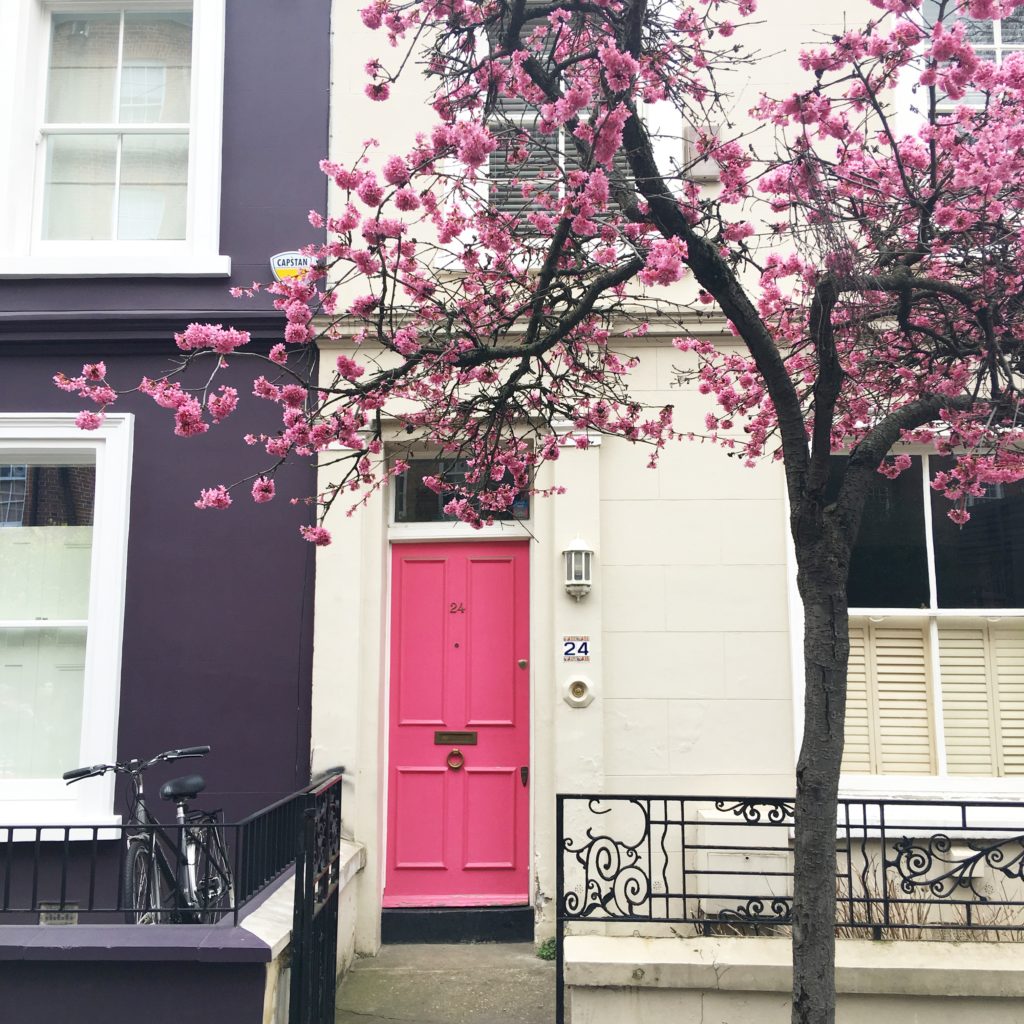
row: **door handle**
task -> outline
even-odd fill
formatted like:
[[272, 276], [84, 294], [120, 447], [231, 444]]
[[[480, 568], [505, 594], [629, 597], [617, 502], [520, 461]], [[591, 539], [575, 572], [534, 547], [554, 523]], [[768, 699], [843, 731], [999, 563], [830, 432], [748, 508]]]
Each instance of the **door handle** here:
[[450, 751], [447, 756], [446, 761], [448, 768], [454, 771], [462, 768], [465, 760], [462, 751], [456, 748]]
[[528, 766], [522, 766], [520, 769], [520, 776], [522, 784], [525, 787], [528, 783], [529, 774], [529, 770]]

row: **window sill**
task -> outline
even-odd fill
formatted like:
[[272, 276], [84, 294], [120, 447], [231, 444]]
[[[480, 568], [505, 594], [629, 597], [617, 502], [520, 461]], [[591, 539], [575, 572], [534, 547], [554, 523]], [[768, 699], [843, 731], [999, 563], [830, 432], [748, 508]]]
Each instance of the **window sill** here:
[[842, 774], [839, 793], [841, 799], [936, 801], [950, 800], [975, 803], [1002, 802], [1020, 803], [1023, 779], [1018, 777], [876, 775]]
[[77, 277], [82, 278], [105, 277], [229, 277], [231, 272], [231, 257], [224, 255], [190, 257], [176, 254], [172, 255], [130, 254], [93, 257], [75, 256], [30, 256], [22, 257], [0, 256], [0, 279]]

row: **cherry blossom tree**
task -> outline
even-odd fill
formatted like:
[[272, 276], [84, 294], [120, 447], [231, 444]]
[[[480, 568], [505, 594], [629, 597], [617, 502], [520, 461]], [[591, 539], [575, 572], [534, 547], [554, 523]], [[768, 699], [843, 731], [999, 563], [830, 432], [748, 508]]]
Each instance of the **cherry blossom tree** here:
[[[793, 94], [759, 99], [749, 122], [733, 123], [728, 94], [730, 73], [759, 59], [743, 48], [743, 26], [756, 23], [755, 0], [373, 0], [360, 15], [393, 48], [392, 57], [367, 63], [367, 96], [386, 103], [398, 74], [426, 73], [433, 90], [431, 121], [403, 153], [379, 156], [371, 144], [353, 164], [322, 164], [342, 198], [332, 216], [310, 215], [327, 233], [308, 275], [270, 287], [286, 322], [282, 341], [266, 354], [248, 353], [246, 334], [220, 325], [192, 325], [175, 339], [183, 355], [177, 371], [138, 387], [173, 415], [176, 434], [197, 435], [230, 416], [240, 396], [216, 378], [221, 363], [243, 357], [259, 362], [252, 394], [280, 408], [280, 429], [245, 439], [268, 453], [266, 470], [254, 478], [204, 490], [196, 505], [224, 509], [244, 487], [258, 503], [274, 499], [274, 472], [286, 459], [318, 457], [337, 473], [304, 536], [329, 544], [325, 515], [337, 500], [350, 507], [403, 469], [402, 443], [428, 444], [469, 462], [464, 482], [427, 481], [448, 496], [447, 512], [476, 525], [501, 514], [566, 443], [585, 447], [595, 431], [646, 444], [652, 464], [666, 446], [700, 434], [752, 465], [764, 459], [783, 462], [804, 616], [805, 728], [796, 775], [793, 1022], [834, 1021], [835, 834], [849, 648], [846, 592], [851, 553], [869, 488], [879, 472], [896, 477], [911, 461], [894, 446], [920, 442], [957, 457], [954, 469], [935, 478], [957, 524], [968, 521], [967, 500], [992, 483], [1024, 478], [1021, 387], [1024, 370], [1024, 54], [995, 65], [972, 47], [969, 19], [1009, 18], [1021, 0], [872, 0], [866, 25], [810, 44], [792, 61]], [[693, 311], [725, 318], [731, 337], [720, 345], [680, 328], [675, 343], [711, 409], [704, 424], [674, 423], [672, 407], [649, 409], [629, 393], [631, 360], [615, 353], [615, 339], [669, 323], [693, 323]], [[57, 384], [95, 403], [79, 424], [94, 428], [118, 394], [101, 363]], [[353, 338], [353, 355], [339, 355], [330, 381], [312, 381], [296, 356], [323, 339]], [[694, 161], [714, 161], [718, 181], [701, 185], [668, 137], [687, 132]], [[831, 452], [850, 455], [837, 498], [826, 499]]]

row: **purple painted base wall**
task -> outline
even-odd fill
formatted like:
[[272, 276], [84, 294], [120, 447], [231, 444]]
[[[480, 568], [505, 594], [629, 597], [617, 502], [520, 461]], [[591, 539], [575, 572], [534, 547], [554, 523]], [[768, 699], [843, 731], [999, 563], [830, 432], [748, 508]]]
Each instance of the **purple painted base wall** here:
[[17, 963], [0, 963], [0, 1020], [14, 1024], [191, 1024], [261, 1024], [266, 967], [262, 964], [203, 965], [192, 963]]

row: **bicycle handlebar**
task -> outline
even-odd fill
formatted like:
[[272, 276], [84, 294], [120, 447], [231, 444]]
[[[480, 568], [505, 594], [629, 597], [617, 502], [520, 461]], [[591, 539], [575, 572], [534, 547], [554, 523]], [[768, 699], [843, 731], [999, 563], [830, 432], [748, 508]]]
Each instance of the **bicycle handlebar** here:
[[158, 756], [162, 759], [172, 761], [180, 758], [205, 756], [211, 749], [209, 745], [202, 745], [172, 750]]
[[184, 758], [205, 756], [211, 749], [208, 744], [183, 748], [176, 748], [162, 753], [145, 762], [135, 760], [109, 765], [102, 764], [82, 767], [63, 773], [62, 778], [69, 784], [88, 777], [104, 775], [108, 770], [133, 775], [138, 774], [155, 764], [164, 761], [172, 762]]
[[107, 770], [108, 766], [102, 765], [96, 765], [89, 767], [82, 767], [63, 773], [62, 778], [70, 783], [92, 775], [98, 774], [102, 774]]

